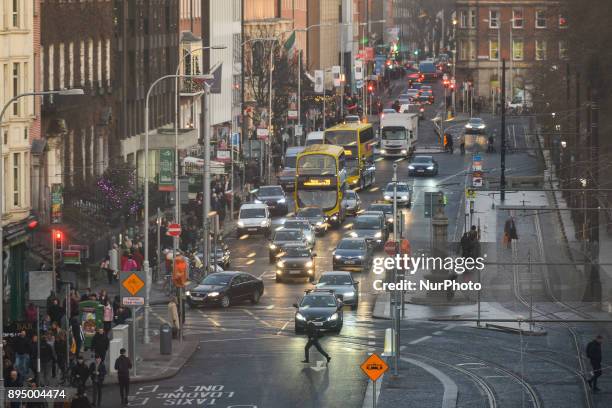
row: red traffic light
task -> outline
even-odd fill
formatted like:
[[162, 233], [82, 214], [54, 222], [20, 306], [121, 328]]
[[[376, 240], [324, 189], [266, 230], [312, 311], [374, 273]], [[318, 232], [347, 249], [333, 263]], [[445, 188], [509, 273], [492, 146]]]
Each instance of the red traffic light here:
[[57, 240], [61, 240], [62, 236], [62, 235], [61, 231], [56, 231], [55, 234], [55, 239]]
[[37, 228], [39, 223], [37, 220], [31, 220], [27, 225], [28, 230], [33, 230]]
[[372, 92], [373, 90], [373, 85], [369, 84], [371, 85], [368, 85], [368, 91]]

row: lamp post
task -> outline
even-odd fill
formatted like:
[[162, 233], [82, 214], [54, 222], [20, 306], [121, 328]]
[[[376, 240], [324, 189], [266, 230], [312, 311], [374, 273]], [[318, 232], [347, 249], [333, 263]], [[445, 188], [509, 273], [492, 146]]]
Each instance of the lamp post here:
[[145, 141], [144, 174], [144, 223], [143, 227], [144, 239], [144, 257], [143, 268], [145, 273], [146, 281], [144, 319], [144, 331], [143, 342], [146, 344], [150, 343], [149, 328], [149, 318], [150, 308], [149, 304], [151, 285], [151, 276], [149, 266], [149, 175], [149, 101], [150, 95], [154, 87], [163, 80], [170, 78], [189, 78], [212, 79], [212, 75], [165, 75], [155, 80], [150, 86], [145, 97]]
[[[58, 90], [31, 92], [19, 94], [15, 96], [4, 105], [0, 114], [0, 125], [7, 109], [21, 98], [29, 96], [61, 95], [66, 96], [73, 96], [84, 95], [84, 90], [76, 88], [74, 89]], [[4, 190], [4, 164], [3, 149], [4, 141], [0, 139], [0, 253], [3, 253], [4, 246], [3, 243], [3, 231], [2, 216], [4, 213], [4, 205], [5, 197]], [[4, 288], [0, 288], [0, 338], [3, 338], [3, 325], [4, 321], [3, 316]], [[4, 406], [4, 370], [0, 370], [0, 406]], [[4, 277], [3, 263], [0, 259], [0, 279]], [[3, 345], [0, 341], [0, 356], [3, 355]], [[55, 282], [55, 274], [53, 278]]]

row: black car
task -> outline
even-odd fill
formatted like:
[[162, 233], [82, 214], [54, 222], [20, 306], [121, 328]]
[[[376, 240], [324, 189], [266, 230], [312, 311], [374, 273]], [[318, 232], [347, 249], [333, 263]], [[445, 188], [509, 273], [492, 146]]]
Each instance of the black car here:
[[343, 238], [338, 244], [336, 248], [332, 253], [333, 258], [332, 262], [334, 270], [356, 270], [366, 273], [372, 261], [370, 249], [366, 241], [362, 238]]
[[322, 331], [332, 331], [340, 333], [343, 323], [343, 310], [342, 312], [343, 303], [334, 295], [333, 291], [323, 290], [313, 290], [307, 292], [300, 302], [293, 305], [297, 310], [295, 314], [295, 333], [303, 333], [308, 322], [312, 322]]
[[253, 202], [257, 204], [266, 204], [272, 214], [284, 215], [288, 213], [288, 207], [287, 198], [282, 187], [278, 185], [270, 185], [268, 186], [261, 186], [254, 194]]
[[408, 166], [408, 176], [426, 175], [430, 175], [434, 176], [437, 175], [439, 170], [437, 161], [431, 156], [415, 156]]
[[369, 205], [366, 211], [381, 211], [385, 214], [387, 227], [389, 231], [393, 230], [394, 221], [393, 214], [393, 204], [384, 202], [377, 202]]
[[316, 254], [312, 252], [309, 247], [299, 244], [288, 244], [283, 248], [283, 252], [277, 258], [276, 282], [281, 282], [288, 278], [308, 278], [309, 282], [314, 282], [316, 275], [316, 269], [315, 260]]
[[187, 302], [191, 308], [203, 305], [219, 305], [226, 308], [233, 304], [243, 301], [249, 300], [254, 304], [258, 303], [264, 291], [264, 286], [263, 281], [245, 272], [231, 271], [212, 273], [206, 277], [196, 286], [186, 291]]
[[320, 235], [325, 233], [329, 226], [328, 222], [328, 218], [321, 208], [312, 206], [310, 207], [306, 207], [299, 209], [296, 214], [296, 218], [305, 219], [309, 221], [311, 225], [315, 228], [315, 232]]
[[275, 262], [278, 255], [282, 252], [285, 245], [290, 244], [295, 244], [295, 243], [307, 246], [308, 242], [301, 229], [289, 229], [281, 227], [274, 231], [272, 241], [269, 246], [269, 259], [270, 263]]
[[350, 231], [347, 235], [351, 238], [360, 238], [365, 239], [367, 243], [373, 247], [375, 246], [380, 247], [384, 244], [386, 229], [384, 219], [379, 218], [378, 216], [370, 215], [359, 215], [354, 221]]
[[210, 264], [214, 264], [215, 260], [217, 265], [224, 269], [228, 269], [231, 264], [231, 257], [230, 259], [231, 254], [228, 246], [224, 242], [219, 242], [216, 246], [216, 251], [214, 246], [210, 253]]

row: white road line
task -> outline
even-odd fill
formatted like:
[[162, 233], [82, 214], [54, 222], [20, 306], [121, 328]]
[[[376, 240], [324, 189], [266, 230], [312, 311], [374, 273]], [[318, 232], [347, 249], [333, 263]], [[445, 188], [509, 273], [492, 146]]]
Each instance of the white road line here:
[[291, 321], [292, 320], [288, 320], [281, 328], [276, 334], [276, 335], [280, 335], [282, 331], [286, 328]]
[[376, 345], [376, 342], [372, 341], [368, 342], [368, 345], [372, 345], [370, 346]]
[[409, 342], [409, 344], [413, 345], [428, 340], [432, 338], [431, 336], [425, 336], [423, 337], [422, 337], [413, 341]]
[[270, 305], [265, 308], [269, 310], [270, 309], [272, 309], [276, 306], [274, 305]]
[[169, 322], [169, 321], [164, 318], [157, 313], [155, 311], [151, 310], [151, 314], [154, 316], [163, 323], [165, 323], [171, 326], [172, 326]]
[[450, 330], [454, 328], [455, 327], [457, 326], [453, 324], [451, 324], [442, 329], [444, 330], [447, 331], [445, 330]]
[[242, 310], [246, 313], [248, 314], [254, 319], [260, 322], [268, 327], [273, 327], [272, 325], [265, 321], [260, 318], [248, 310], [246, 309], [240, 309]]
[[407, 346], [403, 345], [401, 346], [400, 347], [400, 351], [402, 351], [406, 349], [406, 347]]
[[200, 343], [215, 342], [237, 341], [252, 340], [274, 339], [279, 339], [282, 337], [274, 336], [269, 336], [265, 337], [252, 337], [236, 338], [212, 339], [204, 340], [200, 340]]
[[442, 331], [436, 331], [438, 332], [434, 332], [433, 335], [441, 335], [445, 333]]
[[221, 331], [225, 331], [227, 330], [223, 327], [222, 327], [220, 323], [214, 319], [206, 315], [203, 311], [199, 310], [198, 311], [198, 312], [201, 316], [205, 318], [210, 322], [211, 322], [213, 326], [220, 329]]

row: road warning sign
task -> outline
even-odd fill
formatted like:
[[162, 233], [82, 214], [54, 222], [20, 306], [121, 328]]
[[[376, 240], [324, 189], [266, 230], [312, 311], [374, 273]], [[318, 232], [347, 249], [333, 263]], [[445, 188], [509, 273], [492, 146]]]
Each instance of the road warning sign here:
[[123, 287], [134, 297], [145, 285], [144, 281], [135, 273], [133, 273], [125, 279], [122, 283]]
[[373, 381], [378, 380], [389, 368], [385, 361], [376, 354], [372, 354], [362, 363], [361, 367], [362, 371]]

